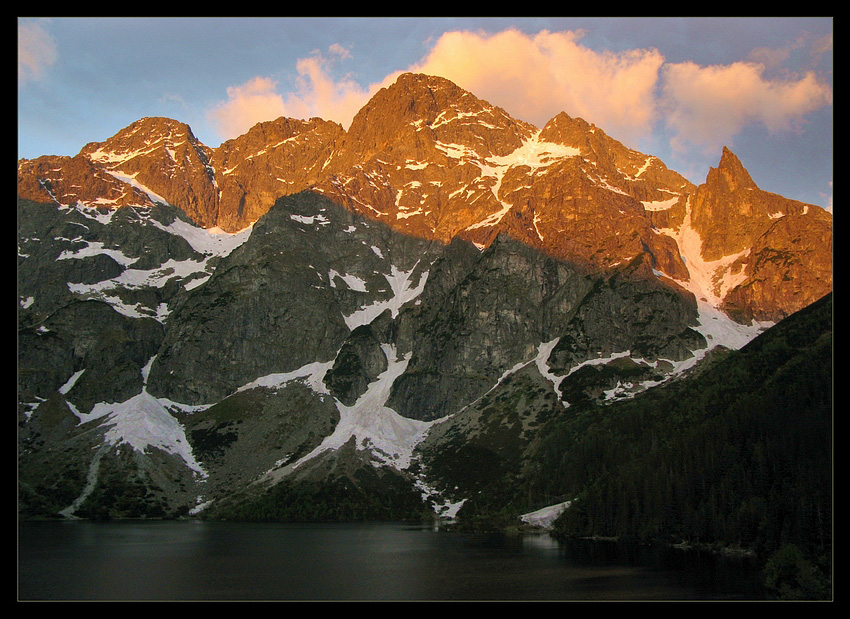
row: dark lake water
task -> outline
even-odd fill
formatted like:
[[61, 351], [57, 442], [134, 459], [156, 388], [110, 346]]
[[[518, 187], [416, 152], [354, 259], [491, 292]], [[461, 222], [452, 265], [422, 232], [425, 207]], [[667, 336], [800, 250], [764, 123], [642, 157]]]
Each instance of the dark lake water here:
[[106, 523], [77, 521], [73, 522], [26, 522], [19, 525], [18, 600], [276, 600], [296, 601], [457, 600], [478, 601], [525, 600], [764, 600], [760, 574], [749, 560], [720, 557], [704, 552], [652, 548], [606, 542], [559, 543], [547, 535], [475, 534], [444, 531], [400, 523], [314, 524], [269, 523], [257, 524], [184, 521]]

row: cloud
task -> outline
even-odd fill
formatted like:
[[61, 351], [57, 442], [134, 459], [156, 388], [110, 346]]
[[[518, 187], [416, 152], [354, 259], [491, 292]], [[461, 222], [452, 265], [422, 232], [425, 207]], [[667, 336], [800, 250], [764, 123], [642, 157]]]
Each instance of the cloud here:
[[57, 51], [55, 42], [49, 34], [39, 23], [31, 22], [18, 22], [18, 78], [23, 83], [40, 79], [46, 69], [53, 65], [57, 58]]
[[833, 213], [833, 195], [832, 191], [833, 183], [829, 181], [829, 193], [821, 192], [821, 196], [825, 202], [826, 206], [824, 207], [827, 212]]
[[350, 52], [343, 46], [337, 43], [333, 43], [329, 48], [329, 52], [333, 55], [337, 56], [341, 59], [347, 59], [351, 57]]
[[[224, 139], [240, 135], [258, 122], [284, 116], [306, 118], [315, 116], [341, 123], [344, 127], [379, 88], [390, 85], [403, 70], [442, 76], [515, 116], [541, 127], [561, 111], [593, 123], [628, 146], [649, 139], [661, 127], [667, 131], [675, 152], [700, 151], [714, 156], [750, 123], [760, 123], [772, 132], [799, 130], [807, 114], [832, 103], [832, 90], [812, 72], [797, 74], [783, 70], [789, 55], [807, 44], [802, 38], [781, 49], [755, 48], [747, 61], [705, 67], [692, 62], [669, 63], [657, 49], [632, 49], [618, 52], [593, 50], [582, 44], [584, 31], [524, 33], [513, 28], [497, 33], [455, 31], [442, 33], [422, 60], [387, 76], [379, 83], [361, 86], [350, 75], [336, 76], [337, 63], [352, 58], [349, 50], [336, 43], [323, 54], [318, 51], [296, 61], [297, 76], [290, 91], [281, 93], [275, 80], [259, 76], [241, 85], [227, 88], [228, 100], [209, 113]], [[831, 36], [809, 43], [811, 59], [831, 50]]]
[[814, 62], [818, 61], [820, 57], [833, 51], [833, 34], [830, 33], [815, 40], [811, 45], [810, 54]]
[[278, 82], [270, 78], [257, 76], [242, 85], [229, 87], [227, 91], [228, 99], [211, 110], [208, 115], [222, 139], [229, 139], [243, 134], [255, 124], [283, 116], [305, 119], [317, 117], [338, 122], [347, 127], [358, 110], [367, 102], [373, 91], [366, 90], [347, 75], [337, 80], [332, 75], [332, 66], [338, 60], [350, 58], [350, 52], [338, 43], [329, 47], [329, 57], [316, 51], [311, 56], [299, 59], [296, 64], [298, 75], [295, 81], [295, 89], [284, 94], [278, 93]]
[[806, 114], [832, 103], [832, 92], [830, 87], [817, 78], [814, 72], [809, 72], [798, 78], [773, 80], [765, 78], [765, 64], [750, 62], [736, 62], [728, 65], [703, 67], [691, 62], [665, 64], [662, 70], [663, 76], [662, 100], [667, 126], [674, 134], [672, 141], [674, 148], [683, 149], [694, 145], [712, 152], [729, 143], [748, 123], [760, 123], [772, 132], [799, 130]]
[[[636, 139], [649, 133], [656, 116], [654, 94], [663, 58], [656, 50], [631, 50], [623, 53], [597, 52], [578, 44], [583, 32], [541, 32], [535, 35], [527, 35], [517, 30], [508, 30], [491, 35], [462, 31], [443, 33], [424, 59], [404, 70], [442, 76], [489, 102], [504, 108], [512, 115], [540, 126], [562, 111], [597, 124], [619, 139]], [[350, 58], [349, 51], [337, 44], [330, 46], [328, 57], [317, 52], [296, 62], [298, 75], [294, 90], [283, 95], [276, 91], [277, 84], [266, 78], [255, 78], [245, 85], [228, 88], [228, 100], [211, 113], [221, 136], [234, 137], [243, 133], [255, 123], [282, 115], [303, 118], [314, 116], [336, 121], [347, 127], [356, 113], [378, 89], [392, 83], [401, 71], [393, 73], [380, 82], [363, 87], [348, 76], [336, 79], [332, 70], [335, 62]]]
[[541, 127], [549, 120], [562, 111], [594, 123], [620, 139], [633, 140], [650, 133], [656, 115], [655, 92], [664, 58], [656, 49], [639, 49], [622, 52], [595, 51], [581, 44], [583, 31], [541, 32], [531, 35], [512, 29], [493, 34], [462, 31], [444, 33], [436, 42], [427, 57], [409, 70], [443, 76], [484, 99], [505, 109], [513, 115]]
[[347, 75], [337, 80], [332, 76], [331, 67], [338, 60], [342, 60], [350, 57], [350, 53], [340, 45], [334, 44], [329, 48], [330, 58], [315, 52], [310, 57], [299, 59], [296, 66], [299, 76], [296, 82], [296, 91], [287, 95], [287, 107], [300, 112], [300, 117], [305, 118], [315, 116], [336, 121], [347, 127], [354, 116], [367, 101], [375, 89], [365, 89]]
[[255, 77], [244, 84], [227, 88], [228, 100], [209, 112], [209, 116], [214, 124], [219, 135], [224, 139], [234, 138], [246, 132], [257, 123], [274, 119], [285, 115], [286, 109], [283, 99], [276, 91], [277, 82], [269, 78], [263, 77]]

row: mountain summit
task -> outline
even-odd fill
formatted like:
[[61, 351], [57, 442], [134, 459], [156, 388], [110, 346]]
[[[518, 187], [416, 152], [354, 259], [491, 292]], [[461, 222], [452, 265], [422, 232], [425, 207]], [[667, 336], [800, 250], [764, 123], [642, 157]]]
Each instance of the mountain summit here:
[[[457, 237], [486, 248], [502, 232], [552, 256], [606, 269], [646, 253], [653, 269], [680, 283], [697, 281], [703, 295], [742, 318], [773, 320], [803, 307], [831, 289], [831, 216], [822, 209], [759, 190], [735, 154], [725, 147], [718, 168], [712, 168], [704, 184], [697, 187], [653, 157], [629, 149], [589, 122], [560, 113], [540, 129], [516, 119], [443, 78], [404, 73], [390, 86], [379, 91], [355, 117], [347, 133], [339, 125], [316, 118], [306, 121], [284, 118], [258, 124], [247, 133], [212, 150], [197, 141], [188, 126], [166, 118], [141, 119], [105, 142], [89, 144], [75, 157], [44, 157], [19, 163], [18, 195], [31, 200], [106, 207], [168, 203], [181, 209], [200, 226], [235, 232], [255, 223], [279, 197], [310, 189], [401, 232], [446, 243]], [[786, 268], [795, 268], [795, 291], [782, 291], [783, 269], [767, 268], [766, 246], [786, 257]], [[801, 230], [810, 243], [803, 244], [785, 228]]]
[[729, 149], [698, 187], [656, 158], [628, 148], [586, 120], [561, 113], [537, 129], [442, 78], [406, 73], [371, 98], [348, 128], [320, 119], [277, 118], [213, 149], [200, 143], [187, 125], [167, 118], [142, 118], [106, 141], [88, 144], [74, 157], [45, 156], [18, 162], [18, 407], [22, 513], [28, 516], [130, 517], [203, 513], [226, 518], [408, 518], [427, 513], [448, 517], [512, 500], [516, 506], [575, 497], [576, 487], [558, 485], [535, 493], [519, 490], [547, 455], [539, 450], [565, 421], [689, 376], [726, 351], [740, 348], [768, 327], [827, 294], [832, 288], [832, 216], [822, 209], [761, 191]]

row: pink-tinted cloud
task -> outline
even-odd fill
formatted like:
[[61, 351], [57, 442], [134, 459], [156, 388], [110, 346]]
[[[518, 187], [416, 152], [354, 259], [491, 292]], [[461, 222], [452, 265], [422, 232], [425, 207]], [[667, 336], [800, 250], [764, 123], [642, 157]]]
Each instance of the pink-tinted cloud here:
[[655, 118], [655, 91], [664, 57], [655, 49], [639, 49], [618, 53], [593, 50], [579, 43], [584, 35], [581, 31], [551, 32], [545, 30], [532, 36], [513, 29], [493, 34], [466, 32], [448, 32], [440, 37], [426, 58], [410, 70], [443, 76], [480, 97], [507, 110], [510, 114], [541, 127], [554, 116], [563, 111], [596, 124], [620, 139], [635, 139], [648, 133]]
[[261, 77], [256, 77], [241, 85], [227, 88], [228, 100], [210, 111], [209, 115], [215, 126], [220, 136], [224, 139], [234, 138], [244, 133], [254, 125], [260, 122], [274, 119], [287, 114], [287, 110], [282, 97], [276, 91], [277, 82], [269, 78]]
[[347, 76], [337, 80], [332, 76], [331, 65], [338, 59], [343, 59], [350, 56], [349, 52], [337, 43], [329, 48], [330, 58], [317, 53], [307, 58], [299, 59], [296, 66], [299, 76], [296, 82], [296, 91], [287, 95], [287, 106], [300, 112], [302, 117], [316, 116], [341, 123], [347, 127], [353, 117], [368, 100], [372, 93]]
[[278, 90], [278, 82], [266, 77], [255, 77], [244, 84], [227, 88], [228, 100], [210, 111], [209, 116], [223, 140], [242, 135], [256, 123], [275, 119], [281, 116], [306, 119], [314, 117], [337, 121], [347, 127], [353, 117], [369, 98], [371, 94], [347, 76], [335, 81], [330, 71], [333, 61], [350, 56], [348, 50], [335, 43], [329, 49], [330, 57], [314, 52], [311, 56], [299, 59], [296, 64], [298, 76], [295, 82], [295, 90], [282, 94]]
[[347, 49], [334, 43], [325, 55], [318, 52], [297, 61], [298, 76], [291, 91], [280, 93], [276, 82], [262, 76], [228, 90], [228, 100], [210, 113], [223, 137], [236, 137], [258, 122], [284, 115], [299, 118], [319, 117], [338, 122], [347, 128], [356, 113], [380, 87], [389, 86], [403, 70], [444, 76], [477, 96], [503, 108], [513, 116], [540, 126], [562, 111], [593, 123], [631, 147], [657, 129], [660, 120], [666, 126], [676, 150], [695, 149], [716, 154], [723, 145], [732, 145], [733, 138], [749, 123], [760, 123], [772, 131], [787, 131], [799, 127], [806, 114], [832, 103], [832, 90], [813, 74], [791, 75], [782, 69], [791, 52], [809, 44], [812, 58], [831, 50], [831, 38], [813, 42], [802, 39], [793, 42], [785, 49], [756, 48], [748, 61], [719, 66], [701, 66], [691, 62], [668, 63], [657, 49], [633, 49], [620, 52], [596, 51], [582, 44], [583, 31], [525, 33], [512, 29], [492, 34], [464, 31], [442, 33], [423, 60], [387, 76], [382, 82], [363, 87], [348, 76], [335, 77], [334, 64], [351, 56]]
[[800, 77], [787, 79], [766, 79], [764, 63], [738, 62], [729, 65], [703, 67], [691, 62], [665, 64], [663, 71], [662, 105], [666, 112], [665, 116], [667, 125], [674, 134], [673, 146], [682, 150], [692, 145], [715, 151], [724, 145], [728, 145], [747, 123], [760, 123], [773, 133], [798, 129], [803, 121], [805, 115], [832, 103], [832, 90], [811, 71]]
[[31, 22], [18, 22], [18, 78], [23, 82], [40, 79], [47, 68], [54, 64], [58, 56], [55, 42], [49, 34], [39, 23]]

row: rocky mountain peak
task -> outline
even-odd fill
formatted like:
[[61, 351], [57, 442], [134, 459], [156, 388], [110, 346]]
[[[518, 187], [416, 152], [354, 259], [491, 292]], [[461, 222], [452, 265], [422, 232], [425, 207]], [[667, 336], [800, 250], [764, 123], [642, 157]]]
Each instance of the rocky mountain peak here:
[[173, 157], [182, 147], [198, 150], [208, 157], [210, 149], [201, 144], [187, 124], [166, 117], [145, 117], [131, 124], [103, 142], [93, 142], [88, 144], [81, 150], [81, 154], [87, 156], [93, 161], [114, 168], [120, 167], [136, 157], [147, 157], [156, 153]]
[[702, 238], [702, 255], [704, 259], [711, 261], [744, 251], [751, 247], [756, 237], [760, 235], [778, 219], [787, 215], [796, 215], [824, 213], [822, 209], [760, 189], [736, 155], [725, 146], [717, 168], [711, 168], [704, 183], [695, 190], [691, 211], [691, 223]]
[[719, 277], [724, 284], [712, 283], [711, 299], [719, 299], [751, 275], [744, 268], [745, 255], [782, 216], [821, 217], [816, 225], [831, 230], [831, 218], [820, 209], [760, 190], [732, 150], [724, 148], [718, 167], [711, 169], [704, 184], [697, 187], [655, 157], [633, 150], [584, 119], [560, 112], [539, 130], [444, 78], [407, 72], [375, 94], [356, 116], [347, 132], [339, 124], [316, 118], [301, 120], [283, 117], [256, 125], [246, 133], [212, 150], [199, 142], [186, 124], [167, 118], [142, 118], [103, 142], [89, 144], [75, 157], [46, 157], [19, 163], [18, 195], [34, 201], [107, 207], [167, 203], [178, 207], [199, 225], [237, 232], [258, 221], [280, 197], [311, 189], [355, 212], [410, 235], [447, 243], [459, 237], [483, 249], [504, 233], [552, 256], [603, 269], [617, 268], [644, 254], [655, 271], [682, 282], [693, 280], [695, 261], [713, 265], [697, 277], [701, 281]]
[[392, 84], [379, 90], [355, 117], [351, 125], [350, 133], [359, 134], [364, 126], [373, 129], [371, 121], [379, 116], [393, 124], [423, 124], [430, 127], [440, 115], [447, 115], [453, 110], [460, 113], [473, 114], [481, 113], [493, 107], [446, 79], [441, 77], [422, 74], [403, 73]]
[[710, 170], [704, 183], [691, 192], [686, 224], [679, 230], [679, 241], [693, 270], [703, 282], [703, 289], [731, 314], [745, 322], [754, 319], [768, 321], [778, 320], [818, 299], [832, 289], [832, 215], [822, 208], [786, 198], [759, 188], [739, 159], [730, 149], [724, 148], [719, 165]]
[[292, 194], [319, 183], [328, 172], [328, 164], [344, 138], [345, 132], [340, 124], [316, 118], [305, 120], [282, 117], [275, 120], [257, 124], [245, 134], [225, 142], [212, 153], [211, 166], [215, 171], [218, 190], [214, 224], [231, 232], [241, 230], [260, 218], [280, 196]]
[[412, 148], [431, 150], [443, 143], [460, 146], [479, 156], [505, 155], [516, 149], [523, 139], [537, 131], [532, 125], [515, 120], [503, 110], [476, 97], [445, 78], [420, 74], [404, 73], [393, 84], [377, 92], [351, 122], [346, 142], [348, 154], [347, 163], [362, 161], [380, 152], [384, 156], [399, 149], [407, 155]]
[[[523, 462], [567, 408], [609, 403], [686, 373], [717, 346], [739, 348], [763, 327], [748, 319], [776, 321], [832, 290], [832, 216], [821, 209], [759, 190], [728, 148], [703, 185], [696, 187], [654, 157], [629, 148], [582, 119], [559, 113], [540, 131], [441, 78], [406, 73], [366, 104], [347, 132], [335, 122], [281, 118], [263, 123], [212, 150], [199, 142], [184, 123], [147, 117], [71, 157], [43, 157], [18, 164], [18, 418], [25, 507], [33, 514], [160, 516], [204, 509], [232, 518], [245, 506], [295, 506], [341, 503], [372, 487], [377, 474], [416, 498], [403, 518], [421, 514], [421, 488], [434, 488], [434, 502], [456, 510], [465, 501], [531, 467]], [[354, 488], [313, 501], [296, 484], [335, 480]], [[511, 457], [500, 465], [492, 446]]]
[[570, 117], [567, 113], [562, 111], [550, 120], [542, 129], [540, 135], [540, 139], [546, 141], [571, 146], [578, 146], [587, 141], [589, 134], [596, 130], [595, 126], [578, 117]]
[[706, 181], [706, 185], [711, 186], [717, 191], [726, 192], [733, 192], [738, 190], [753, 189], [758, 187], [740, 160], [728, 147], [724, 146], [722, 152], [721, 158], [717, 168], [710, 168]]
[[263, 151], [273, 150], [288, 142], [300, 140], [309, 140], [315, 134], [329, 134], [340, 135], [345, 132], [338, 123], [317, 118], [306, 120], [284, 117], [280, 117], [273, 120], [258, 123], [241, 136], [223, 142], [215, 151], [216, 160], [226, 165], [229, 157], [240, 153], [242, 158], [259, 154]]
[[214, 225], [216, 214], [215, 174], [209, 163], [213, 150], [199, 142], [187, 124], [169, 118], [159, 117], [147, 117], [135, 122], [104, 142], [87, 144], [78, 156], [86, 158], [112, 175], [118, 180], [128, 184], [145, 194], [152, 203], [166, 203], [180, 206], [194, 220], [207, 227]]

